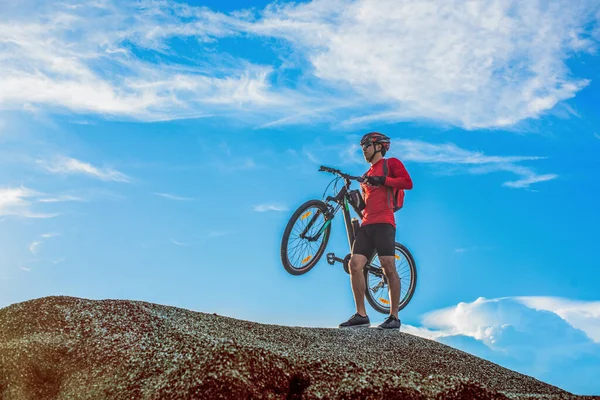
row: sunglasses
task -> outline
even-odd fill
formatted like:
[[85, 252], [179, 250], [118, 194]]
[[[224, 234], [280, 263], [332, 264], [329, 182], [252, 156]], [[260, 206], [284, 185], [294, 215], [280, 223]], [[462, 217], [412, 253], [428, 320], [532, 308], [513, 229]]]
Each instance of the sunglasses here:
[[366, 149], [372, 145], [374, 143], [370, 142], [365, 142], [367, 143], [362, 144], [362, 148], [365, 149]]

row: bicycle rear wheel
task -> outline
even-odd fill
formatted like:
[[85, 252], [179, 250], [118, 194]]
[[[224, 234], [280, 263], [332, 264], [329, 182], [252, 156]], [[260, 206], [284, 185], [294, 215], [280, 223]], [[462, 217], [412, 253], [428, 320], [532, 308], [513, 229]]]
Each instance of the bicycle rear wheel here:
[[327, 211], [327, 204], [319, 200], [310, 200], [300, 206], [294, 213], [290, 219], [284, 231], [281, 244], [281, 259], [284, 267], [291, 275], [300, 275], [306, 273], [316, 265], [322, 256], [329, 240], [331, 227], [331, 220], [326, 219]]
[[[371, 266], [376, 267], [378, 271], [371, 271], [367, 268], [364, 269], [366, 288], [366, 297], [369, 304], [377, 311], [384, 314], [389, 314], [391, 305], [388, 282], [383, 273], [377, 254], [376, 252], [372, 257], [369, 263]], [[395, 261], [396, 267], [400, 280], [400, 299], [398, 311], [402, 310], [410, 301], [416, 288], [417, 278], [416, 264], [412, 255], [407, 248], [396, 241], [395, 248]]]

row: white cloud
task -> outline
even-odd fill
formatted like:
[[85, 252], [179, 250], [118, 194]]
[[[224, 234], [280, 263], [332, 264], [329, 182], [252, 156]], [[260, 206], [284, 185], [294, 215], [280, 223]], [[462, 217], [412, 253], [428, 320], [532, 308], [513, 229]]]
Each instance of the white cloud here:
[[[517, 176], [517, 180], [504, 182], [503, 186], [514, 188], [529, 188], [532, 184], [557, 178], [558, 174], [538, 174], [531, 168], [520, 165], [519, 163], [539, 161], [547, 158], [539, 156], [501, 156], [487, 155], [481, 151], [464, 149], [453, 143], [431, 143], [419, 140], [399, 139], [392, 137], [392, 154], [405, 162], [411, 162], [432, 165], [443, 173], [488, 174], [496, 172], [510, 172]], [[316, 140], [301, 150], [287, 150], [287, 154], [290, 159], [305, 159], [314, 164], [321, 164], [320, 159], [331, 159], [331, 154], [337, 154], [340, 158], [335, 162], [343, 165], [354, 164], [364, 165], [365, 161], [355, 138], [351, 138], [352, 143], [331, 144]]]
[[552, 180], [558, 177], [558, 175], [554, 174], [537, 175], [531, 172], [531, 176], [527, 177], [527, 178], [514, 181], [506, 182], [502, 185], [509, 187], [516, 188], [525, 188], [534, 183]]
[[316, 156], [314, 151], [311, 151], [304, 148], [303, 153], [309, 161], [316, 164], [320, 164], [320, 161]]
[[50, 238], [58, 236], [60, 236], [60, 233], [46, 233], [41, 235], [39, 235], [43, 238]]
[[262, 204], [254, 206], [254, 211], [260, 212], [275, 211], [287, 211], [288, 209], [286, 206], [278, 204]]
[[515, 188], [527, 188], [534, 183], [555, 179], [559, 176], [555, 174], [538, 175], [530, 168], [518, 165], [519, 162], [539, 160], [546, 157], [530, 156], [487, 156], [482, 152], [463, 149], [452, 143], [436, 144], [415, 140], [394, 140], [393, 145], [403, 161], [410, 161], [419, 163], [440, 164], [449, 164], [463, 167], [465, 172], [473, 174], [483, 174], [506, 171], [516, 174], [520, 179], [503, 183], [503, 186]]
[[37, 163], [41, 165], [47, 171], [52, 173], [67, 174], [82, 174], [91, 176], [106, 181], [129, 182], [130, 178], [120, 172], [110, 168], [98, 168], [76, 159], [67, 157], [55, 157], [52, 161], [38, 160]]
[[567, 299], [556, 297], [533, 297], [517, 297], [514, 299], [528, 306], [537, 310], [545, 310], [557, 314], [575, 328], [584, 331], [595, 343], [600, 343], [600, 301], [580, 301]]
[[30, 244], [28, 248], [31, 253], [36, 254], [39, 252], [39, 246], [40, 246], [42, 242], [38, 241], [35, 241]]
[[63, 195], [61, 196], [50, 197], [44, 198], [40, 198], [38, 201], [42, 203], [53, 203], [57, 202], [74, 201], [85, 201], [80, 197], [78, 197], [70, 195]]
[[[257, 65], [206, 49], [216, 38], [239, 34], [232, 26], [240, 23], [238, 19], [200, 7], [191, 7], [168, 1], [115, 2], [104, 1], [81, 4], [74, 8], [64, 3], [30, 2], [28, 7], [36, 13], [20, 15], [13, 9], [8, 11], [12, 17], [0, 23], [0, 58], [4, 61], [0, 66], [0, 105], [11, 108], [22, 108], [31, 105], [45, 105], [57, 109], [65, 109], [81, 113], [94, 113], [151, 120], [210, 116], [216, 110], [226, 110], [283, 106], [289, 102], [285, 96], [270, 92], [267, 78], [273, 67]], [[192, 53], [179, 54], [167, 44], [172, 37], [193, 38], [192, 51], [202, 53], [191, 63]], [[152, 63], [138, 56], [138, 50], [154, 55], [160, 61]]]
[[359, 145], [353, 143], [348, 146], [340, 151], [340, 156], [343, 162], [351, 164], [364, 164], [365, 160], [363, 155], [362, 150]]
[[505, 157], [495, 156], [486, 156], [483, 152], [466, 150], [459, 147], [452, 143], [440, 144], [436, 144], [415, 140], [400, 140], [393, 140], [393, 146], [402, 154], [402, 158], [411, 161], [422, 163], [470, 164], [475, 165], [486, 164], [513, 163], [528, 160], [537, 160], [544, 157], [520, 156], [509, 156]]
[[407, 327], [405, 331], [436, 340], [497, 363], [503, 366], [534, 377], [572, 392], [578, 393], [597, 394], [600, 390], [600, 383], [596, 378], [600, 372], [600, 301], [579, 301], [553, 297], [516, 297], [492, 299], [479, 298], [471, 303], [462, 302], [455, 306], [430, 312], [422, 316], [422, 327]]
[[183, 197], [171, 194], [165, 193], [152, 193], [155, 195], [166, 198], [171, 200], [182, 201], [194, 201], [195, 199], [193, 198]]
[[[45, 242], [42, 240], [36, 240], [38, 241], [33, 241], [28, 247], [29, 251], [34, 254], [38, 254], [40, 250], [40, 246]], [[55, 232], [51, 232], [49, 233], [44, 233], [39, 236], [43, 239], [47, 239], [58, 236], [61, 234]]]
[[356, 116], [352, 123], [369, 122], [375, 120], [397, 120], [424, 118], [448, 122], [469, 128], [509, 126], [521, 120], [538, 116], [551, 109], [559, 102], [573, 97], [589, 81], [570, 77], [565, 61], [576, 51], [592, 51], [594, 43], [585, 38], [584, 24], [598, 6], [592, 1], [579, 3], [577, 8], [565, 0], [550, 4], [513, 1], [501, 2], [486, 0], [466, 2], [460, 1], [384, 0], [380, 1], [317, 0], [307, 3], [273, 4], [250, 29], [261, 34], [285, 38], [294, 44], [308, 59], [315, 75], [323, 81], [356, 94], [364, 106], [380, 104], [368, 113]]
[[[8, 16], [0, 25], [0, 107], [21, 109], [42, 106], [72, 111], [153, 120], [224, 115], [264, 126], [344, 119], [351, 124], [425, 118], [470, 128], [509, 126], [528, 118], [535, 118], [551, 110], [555, 105], [576, 95], [590, 81], [573, 76], [567, 65], [569, 58], [581, 52], [594, 52], [599, 39], [588, 20], [598, 19], [598, 3], [592, 0], [578, 2], [576, 8], [567, 0], [546, 2], [431, 0], [318, 0], [296, 3], [274, 3], [259, 13], [239, 11], [229, 15], [171, 1], [116, 2], [107, 1], [69, 5], [65, 3], [30, 1], [16, 5], [0, 4], [0, 14]], [[232, 36], [243, 42], [247, 36], [281, 39], [288, 45], [270, 49], [276, 53], [270, 65], [262, 58], [260, 64], [220, 51], [219, 40]], [[185, 39], [189, 50], [184, 53], [171, 46], [173, 38]]]
[[403, 324], [401, 330], [406, 333], [417, 336], [432, 340], [437, 340], [441, 337], [446, 336], [443, 332], [429, 329], [424, 327], [418, 327], [406, 324]]
[[6, 189], [0, 188], [0, 216], [5, 215], [11, 215], [28, 218], [51, 218], [56, 216], [59, 214], [53, 214], [39, 213], [31, 211], [31, 206], [35, 199], [43, 195], [43, 194], [31, 189], [22, 186], [14, 189], [8, 188]]
[[538, 175], [530, 168], [517, 165], [511, 162], [501, 162], [493, 164], [470, 168], [469, 172], [477, 174], [484, 173], [506, 171], [514, 173], [522, 178], [515, 181], [508, 181], [503, 183], [503, 186], [514, 188], [527, 188], [534, 183], [547, 181], [558, 178], [558, 174], [550, 174]]
[[181, 242], [178, 241], [174, 239], [170, 239], [172, 243], [178, 246], [189, 246], [189, 244]]

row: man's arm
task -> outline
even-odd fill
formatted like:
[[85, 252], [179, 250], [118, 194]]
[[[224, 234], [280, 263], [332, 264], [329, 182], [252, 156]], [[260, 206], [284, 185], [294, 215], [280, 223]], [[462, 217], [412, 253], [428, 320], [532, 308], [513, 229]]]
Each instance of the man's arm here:
[[385, 185], [390, 187], [409, 190], [413, 188], [413, 183], [411, 178], [409, 174], [401, 161], [395, 158], [391, 158], [387, 160], [388, 168], [388, 175], [385, 181]]

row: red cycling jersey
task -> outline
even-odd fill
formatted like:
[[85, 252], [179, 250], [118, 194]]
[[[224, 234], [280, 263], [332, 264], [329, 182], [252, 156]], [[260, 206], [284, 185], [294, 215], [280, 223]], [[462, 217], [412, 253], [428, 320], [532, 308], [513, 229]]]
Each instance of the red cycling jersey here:
[[[381, 223], [388, 223], [396, 227], [393, 209], [391, 206], [391, 199], [387, 199], [391, 194], [387, 187], [406, 189], [412, 189], [413, 185], [412, 181], [402, 162], [396, 158], [387, 158], [388, 174], [385, 181], [385, 186], [372, 186], [367, 184], [361, 183], [361, 187], [366, 206], [363, 212], [362, 225]], [[383, 166], [385, 160], [382, 158], [370, 167], [366, 174], [369, 176], [384, 176]]]

